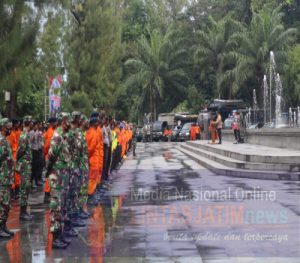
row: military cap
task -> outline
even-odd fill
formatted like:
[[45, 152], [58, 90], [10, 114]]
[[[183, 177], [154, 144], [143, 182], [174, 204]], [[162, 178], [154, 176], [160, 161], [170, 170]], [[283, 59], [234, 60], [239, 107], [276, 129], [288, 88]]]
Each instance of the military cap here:
[[89, 122], [88, 121], [88, 119], [86, 115], [82, 114], [81, 117], [81, 121]]
[[51, 117], [48, 119], [48, 123], [56, 123], [57, 122], [57, 118], [53, 117]]
[[91, 117], [90, 120], [89, 124], [90, 122], [90, 124], [94, 124], [98, 122], [98, 118], [96, 117]]
[[73, 111], [71, 114], [71, 115], [73, 119], [80, 118], [81, 116], [81, 112], [77, 111]]
[[12, 124], [14, 125], [19, 123], [19, 120], [14, 118], [12, 119], [11, 120]]
[[23, 122], [32, 122], [32, 116], [28, 115], [23, 118]]
[[11, 124], [10, 120], [7, 118], [3, 118], [1, 119], [0, 120], [0, 128], [7, 127], [5, 126], [10, 126]]
[[63, 120], [67, 119], [68, 121], [72, 122], [72, 118], [70, 114], [71, 113], [65, 112], [61, 112], [58, 116], [58, 120], [62, 121]]
[[99, 113], [97, 112], [93, 112], [90, 117], [93, 118], [94, 117], [98, 117], [99, 115]]

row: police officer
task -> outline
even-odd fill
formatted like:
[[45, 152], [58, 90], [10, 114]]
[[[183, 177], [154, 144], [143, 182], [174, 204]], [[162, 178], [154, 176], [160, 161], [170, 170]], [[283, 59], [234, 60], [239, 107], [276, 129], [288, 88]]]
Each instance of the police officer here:
[[20, 220], [28, 221], [32, 221], [32, 215], [28, 214], [27, 210], [28, 202], [28, 198], [31, 185], [30, 182], [31, 178], [32, 162], [32, 156], [30, 136], [29, 133], [32, 127], [32, 116], [26, 116], [23, 120], [24, 127], [20, 137], [18, 147], [17, 154], [17, 158], [16, 171], [21, 175], [20, 196]]
[[54, 133], [50, 144], [50, 148], [48, 153], [47, 170], [46, 176], [49, 177], [50, 187], [51, 191], [50, 206], [51, 219], [50, 226], [50, 231], [53, 235], [52, 248], [63, 249], [69, 245], [70, 241], [63, 235], [75, 236], [79, 234], [69, 228], [65, 230], [65, 221], [67, 221], [67, 198], [69, 189], [70, 167], [71, 157], [68, 143], [68, 133], [71, 127], [71, 117], [69, 113], [62, 112], [58, 118], [59, 126]]
[[14, 160], [12, 154], [11, 148], [7, 139], [6, 138], [9, 134], [10, 126], [11, 126], [9, 121], [6, 117], [0, 120], [0, 132], [1, 130], [0, 137], [0, 239], [6, 239], [11, 237], [15, 234], [9, 230], [6, 226], [7, 219], [9, 214], [11, 197], [11, 188], [13, 184], [14, 178], [14, 173], [13, 169], [14, 165]]

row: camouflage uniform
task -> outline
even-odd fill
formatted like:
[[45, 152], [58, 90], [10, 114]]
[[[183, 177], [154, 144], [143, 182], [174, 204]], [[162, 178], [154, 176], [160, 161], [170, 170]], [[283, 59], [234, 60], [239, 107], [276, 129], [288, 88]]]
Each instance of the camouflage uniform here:
[[14, 164], [14, 161], [9, 143], [5, 137], [1, 134], [0, 135], [0, 226], [4, 226], [6, 223], [8, 216], [10, 207], [11, 189], [12, 184], [13, 186], [14, 176], [13, 168]]
[[78, 133], [80, 137], [79, 138], [81, 142], [80, 159], [80, 166], [79, 187], [79, 207], [81, 210], [85, 204], [86, 206], [88, 195], [88, 175], [89, 167], [88, 150], [84, 132], [82, 129], [78, 128]]
[[48, 155], [47, 170], [49, 174], [49, 178], [51, 191], [51, 196], [50, 205], [51, 217], [50, 230], [52, 233], [55, 232], [62, 231], [64, 226], [64, 222], [67, 218], [67, 203], [67, 196], [69, 188], [69, 180], [70, 164], [71, 160], [70, 155], [68, 141], [68, 135], [64, 132], [60, 126], [55, 132], [52, 138]]
[[29, 133], [24, 129], [19, 139], [18, 149], [17, 154], [17, 158], [16, 171], [21, 175], [20, 196], [20, 206], [23, 207], [27, 207], [29, 191], [31, 186], [30, 179], [31, 181], [32, 158], [31, 143]]
[[79, 200], [78, 200], [80, 169], [80, 153], [82, 146], [82, 142], [81, 142], [79, 133], [76, 128], [76, 130], [70, 130], [67, 135], [67, 139], [71, 158], [70, 163], [70, 167], [69, 190], [68, 196], [67, 211], [69, 217], [77, 216], [75, 215], [79, 213]]

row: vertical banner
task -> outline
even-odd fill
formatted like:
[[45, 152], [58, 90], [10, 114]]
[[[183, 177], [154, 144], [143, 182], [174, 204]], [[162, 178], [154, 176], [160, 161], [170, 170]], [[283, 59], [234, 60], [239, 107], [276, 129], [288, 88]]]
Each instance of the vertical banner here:
[[59, 75], [56, 77], [51, 77], [49, 80], [49, 110], [50, 116], [56, 116], [58, 112], [59, 113], [61, 105], [61, 91], [62, 77], [63, 76]]

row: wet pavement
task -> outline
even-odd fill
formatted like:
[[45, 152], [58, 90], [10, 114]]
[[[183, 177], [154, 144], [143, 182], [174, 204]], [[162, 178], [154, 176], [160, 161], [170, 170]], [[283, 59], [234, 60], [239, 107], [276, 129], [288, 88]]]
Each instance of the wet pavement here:
[[300, 182], [276, 181], [236, 178], [215, 175], [202, 167], [177, 150], [174, 143], [139, 143], [137, 147], [137, 157], [129, 156], [119, 171], [113, 175], [113, 188], [103, 199], [100, 205], [92, 209], [93, 216], [89, 219], [85, 228], [79, 228], [80, 234], [66, 250], [60, 251], [51, 249], [51, 236], [48, 232], [49, 220], [49, 209], [43, 202], [43, 194], [36, 190], [30, 195], [31, 213], [35, 216], [32, 223], [19, 223], [19, 207], [13, 203], [8, 226], [16, 232], [13, 240], [0, 242], [0, 262], [151, 262], [207, 262], [212, 263], [235, 262], [299, 262], [300, 252]]

